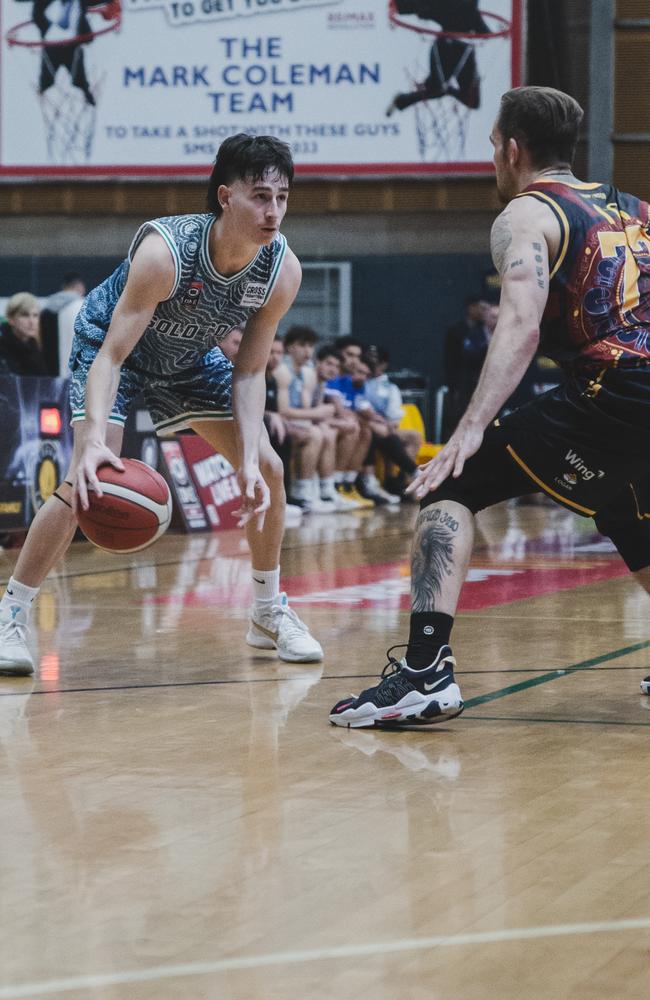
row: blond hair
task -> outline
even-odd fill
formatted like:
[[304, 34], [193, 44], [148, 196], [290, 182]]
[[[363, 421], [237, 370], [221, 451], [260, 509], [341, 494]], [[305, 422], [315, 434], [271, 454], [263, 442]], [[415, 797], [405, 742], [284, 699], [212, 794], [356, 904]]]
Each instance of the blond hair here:
[[5, 315], [8, 320], [19, 314], [24, 314], [28, 313], [35, 308], [40, 311], [40, 306], [36, 297], [28, 292], [20, 292], [14, 294], [7, 302], [5, 308]]

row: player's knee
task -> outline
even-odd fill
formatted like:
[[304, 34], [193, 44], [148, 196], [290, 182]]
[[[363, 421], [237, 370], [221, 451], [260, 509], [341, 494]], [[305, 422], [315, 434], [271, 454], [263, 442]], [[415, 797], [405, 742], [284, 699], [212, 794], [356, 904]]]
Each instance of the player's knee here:
[[312, 425], [310, 432], [310, 441], [318, 445], [322, 445], [323, 441], [323, 432], [321, 428], [317, 425]]
[[473, 515], [485, 505], [477, 489], [470, 483], [462, 483], [462, 477], [457, 480], [450, 477], [435, 490], [427, 494], [421, 501], [419, 510], [423, 510], [429, 506], [447, 501], [454, 502], [466, 507]]
[[260, 463], [261, 472], [270, 489], [276, 489], [283, 485], [284, 473], [283, 463], [281, 459], [274, 450], [270, 449], [264, 455]]

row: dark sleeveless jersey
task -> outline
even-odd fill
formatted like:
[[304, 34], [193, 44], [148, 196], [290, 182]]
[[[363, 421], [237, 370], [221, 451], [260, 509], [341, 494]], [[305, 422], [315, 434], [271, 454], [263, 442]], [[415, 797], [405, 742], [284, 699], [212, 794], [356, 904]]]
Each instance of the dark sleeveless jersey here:
[[577, 373], [587, 373], [614, 367], [650, 366], [650, 236], [648, 203], [605, 184], [576, 182], [564, 183], [553, 180], [533, 182], [519, 197], [532, 196], [551, 208], [560, 226], [561, 236], [557, 258], [550, 262], [549, 296], [542, 320], [540, 350], [563, 367]]

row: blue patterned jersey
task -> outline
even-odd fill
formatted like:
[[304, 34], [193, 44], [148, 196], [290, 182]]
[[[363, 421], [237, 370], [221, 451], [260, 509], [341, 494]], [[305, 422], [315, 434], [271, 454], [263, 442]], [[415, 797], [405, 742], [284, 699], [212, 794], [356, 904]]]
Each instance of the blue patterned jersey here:
[[286, 239], [279, 233], [270, 245], [262, 246], [252, 260], [237, 274], [226, 277], [216, 271], [209, 255], [209, 235], [216, 218], [213, 214], [194, 214], [159, 218], [143, 224], [135, 235], [127, 257], [108, 278], [88, 294], [76, 320], [73, 357], [81, 342], [100, 348], [106, 334], [117, 302], [124, 289], [133, 257], [145, 236], [152, 232], [160, 233], [169, 248], [175, 267], [175, 284], [168, 298], [159, 303], [146, 330], [125, 362], [126, 367], [137, 371], [170, 376], [196, 366], [206, 354], [216, 347], [233, 328], [244, 326], [248, 318], [267, 302], [278, 277], [286, 250]]

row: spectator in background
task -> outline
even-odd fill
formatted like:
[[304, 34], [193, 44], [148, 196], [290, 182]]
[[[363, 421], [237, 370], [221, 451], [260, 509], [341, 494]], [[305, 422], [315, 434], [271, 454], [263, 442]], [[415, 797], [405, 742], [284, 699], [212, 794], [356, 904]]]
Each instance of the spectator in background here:
[[37, 298], [28, 292], [21, 292], [13, 295], [8, 301], [5, 308], [5, 321], [0, 327], [0, 374], [8, 374], [42, 376], [48, 374], [40, 343], [39, 319], [41, 310]]
[[316, 384], [312, 398], [312, 404], [317, 407], [323, 403], [331, 403], [335, 408], [334, 416], [328, 421], [329, 426], [335, 429], [337, 435], [336, 454], [335, 487], [339, 509], [369, 508], [375, 506], [372, 502], [361, 496], [356, 489], [355, 483], [371, 442], [371, 432], [358, 416], [347, 404], [346, 398], [336, 389], [331, 388], [332, 381], [340, 377], [341, 361], [339, 353], [333, 344], [324, 344], [316, 351]]
[[[277, 382], [274, 374], [284, 357], [284, 348], [281, 336], [276, 333], [269, 355], [266, 367], [266, 397], [264, 421], [269, 437], [272, 446], [283, 462], [285, 494], [290, 497], [291, 490], [292, 439], [285, 421], [278, 412], [277, 389]], [[302, 514], [302, 508], [290, 503], [286, 503], [286, 521], [299, 520]]]
[[64, 275], [61, 288], [48, 297], [44, 305], [40, 319], [41, 340], [43, 353], [49, 374], [54, 376], [65, 373], [73, 336], [73, 322], [72, 318], [62, 329], [60, 313], [73, 303], [77, 304], [74, 316], [80, 307], [86, 292], [86, 285], [81, 275], [76, 272], [68, 272]]
[[321, 513], [334, 512], [337, 508], [337, 497], [334, 478], [337, 432], [326, 422], [335, 416], [335, 407], [328, 402], [314, 407], [311, 402], [316, 384], [315, 368], [310, 364], [318, 337], [314, 330], [306, 326], [292, 326], [284, 336], [285, 359], [274, 372], [278, 394], [278, 411], [285, 420], [294, 444], [294, 472], [290, 502], [306, 510]]
[[336, 338], [333, 345], [339, 353], [341, 360], [341, 375], [350, 375], [354, 369], [355, 362], [359, 361], [363, 352], [364, 346], [358, 339], [352, 336], [345, 336]]
[[82, 299], [86, 293], [86, 285], [84, 280], [80, 274], [76, 272], [67, 272], [63, 277], [61, 288], [49, 296], [45, 303], [43, 308], [55, 313], [57, 313], [63, 308], [71, 302]]
[[234, 327], [219, 344], [219, 348], [223, 354], [227, 357], [229, 361], [233, 362], [238, 352], [243, 335], [243, 330], [238, 327]]
[[372, 433], [371, 446], [364, 462], [362, 473], [357, 482], [359, 492], [379, 504], [399, 504], [400, 497], [385, 490], [378, 481], [375, 471], [375, 462], [377, 450], [388, 461], [398, 466], [409, 479], [416, 473], [417, 466], [407, 453], [404, 446], [386, 418], [376, 411], [365, 394], [365, 387], [372, 371], [365, 356], [355, 364], [354, 373], [351, 377], [355, 392], [354, 407], [360, 418], [368, 426]]
[[[400, 439], [408, 456], [416, 463], [418, 454], [423, 444], [422, 434], [416, 429], [400, 429], [399, 425], [404, 415], [402, 395], [398, 386], [388, 378], [386, 373], [389, 362], [389, 352], [383, 348], [372, 346], [367, 349], [362, 359], [369, 365], [371, 376], [365, 383], [364, 394], [376, 412], [385, 418], [391, 431]], [[404, 470], [400, 469], [397, 476], [388, 476], [384, 484], [391, 492], [401, 496], [408, 485], [408, 479]]]
[[471, 296], [466, 299], [465, 317], [447, 330], [445, 341], [444, 363], [446, 384], [449, 388], [449, 396], [446, 413], [444, 436], [452, 432], [467, 406], [476, 386], [489, 344], [491, 334], [486, 323], [487, 313], [490, 306], [481, 297]]

